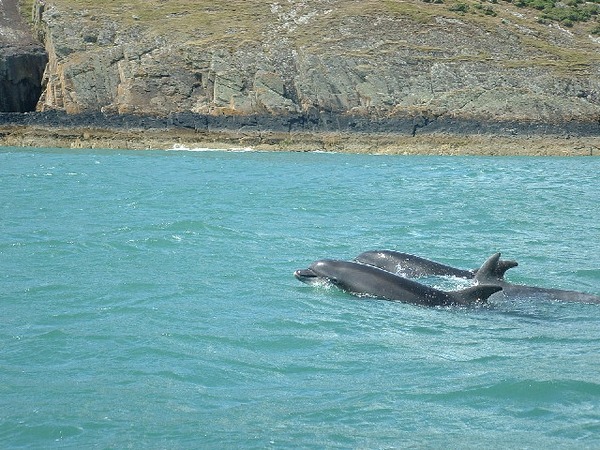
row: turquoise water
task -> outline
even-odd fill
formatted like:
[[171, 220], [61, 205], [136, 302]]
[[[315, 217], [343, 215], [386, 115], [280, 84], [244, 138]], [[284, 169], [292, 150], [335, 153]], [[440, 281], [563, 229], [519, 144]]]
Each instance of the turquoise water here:
[[600, 294], [600, 158], [432, 157], [273, 153], [24, 150], [0, 148], [0, 440], [3, 448], [135, 448], [146, 449], [245, 448], [600, 448], [600, 306], [526, 299], [498, 301], [481, 308], [429, 308], [350, 296], [340, 291], [302, 285], [291, 274], [321, 257], [350, 258], [368, 249], [391, 248], [465, 268], [476, 267], [496, 250], [521, 263], [506, 275], [510, 281]]

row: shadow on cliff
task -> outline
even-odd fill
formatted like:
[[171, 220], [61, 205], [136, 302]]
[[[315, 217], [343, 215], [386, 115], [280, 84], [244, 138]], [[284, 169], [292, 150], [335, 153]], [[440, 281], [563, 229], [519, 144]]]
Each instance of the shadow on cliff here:
[[19, 12], [18, 0], [3, 0], [0, 4], [0, 112], [23, 112], [34, 111], [42, 92], [42, 78], [48, 60], [48, 56], [43, 46], [35, 41], [30, 28], [23, 20]]

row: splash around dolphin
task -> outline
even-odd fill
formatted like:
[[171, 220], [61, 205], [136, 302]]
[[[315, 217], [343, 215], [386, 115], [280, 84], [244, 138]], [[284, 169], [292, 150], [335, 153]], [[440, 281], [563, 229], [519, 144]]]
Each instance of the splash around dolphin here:
[[308, 268], [295, 271], [294, 276], [299, 280], [308, 284], [324, 283], [333, 285], [352, 294], [427, 306], [475, 305], [485, 303], [490, 296], [503, 288], [497, 285], [477, 285], [466, 289], [455, 291], [442, 291], [406, 278], [397, 275], [379, 268], [355, 262], [327, 259], [314, 261]]

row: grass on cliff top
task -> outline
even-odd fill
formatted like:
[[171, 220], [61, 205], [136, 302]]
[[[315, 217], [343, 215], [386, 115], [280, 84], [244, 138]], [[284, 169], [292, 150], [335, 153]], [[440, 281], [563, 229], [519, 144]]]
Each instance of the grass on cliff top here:
[[[193, 0], [113, 0], [109, 1], [87, 0], [44, 0], [48, 8], [55, 4], [61, 11], [76, 12], [85, 20], [93, 21], [98, 17], [118, 22], [128, 26], [139, 26], [147, 29], [150, 34], [160, 35], [179, 34], [199, 35], [218, 40], [233, 32], [251, 32], [261, 25], [260, 19], [269, 13], [270, 3], [259, 0], [229, 0], [225, 1]], [[30, 12], [36, 0], [20, 0], [22, 12], [30, 19]]]
[[[566, 0], [559, 4], [554, 0], [341, 0], [326, 2], [319, 0], [290, 1], [286, 0], [97, 0], [44, 0], [49, 7], [54, 4], [62, 11], [73, 13], [78, 20], [94, 22], [99, 18], [117, 21], [126, 26], [137, 26], [146, 29], [150, 35], [181, 35], [181, 41], [197, 47], [222, 46], [232, 49], [240, 48], [245, 43], [264, 43], [266, 35], [276, 40], [287, 35], [297, 46], [321, 46], [324, 51], [332, 40], [339, 39], [339, 27], [346, 19], [354, 17], [372, 17], [405, 18], [424, 26], [423, 32], [427, 31], [426, 24], [433, 24], [436, 18], [444, 17], [472, 23], [493, 33], [503, 26], [517, 35], [515, 24], [531, 30], [533, 34], [519, 36], [522, 44], [546, 56], [521, 62], [525, 65], [548, 65], [566, 70], [585, 67], [600, 62], [598, 46], [589, 40], [590, 28], [597, 25], [598, 16], [593, 14], [594, 7], [600, 0]], [[561, 8], [565, 11], [586, 7], [591, 23], [573, 23], [569, 30], [577, 37], [569, 47], [559, 46], [546, 38], [550, 29], [544, 22], [543, 14], [549, 15], [549, 7]], [[20, 0], [23, 14], [29, 18], [34, 0]]]
[[[343, 16], [370, 16], [377, 15], [407, 17], [419, 23], [426, 23], [438, 16], [457, 17], [468, 21], [476, 19], [492, 22], [495, 17], [504, 15], [511, 8], [516, 11], [528, 12], [531, 16], [527, 21], [543, 23], [558, 22], [570, 28], [577, 22], [592, 22], [587, 28], [591, 34], [599, 33], [600, 0], [480, 0], [338, 0], [330, 3], [317, 0], [294, 1], [284, 0], [275, 1], [255, 0], [112, 0], [108, 1], [88, 0], [44, 0], [47, 5], [56, 4], [63, 11], [85, 11], [90, 15], [103, 15], [127, 24], [151, 25], [153, 32], [162, 33], [172, 31], [196, 34], [203, 29], [206, 36], [225, 37], [233, 30], [247, 30], [250, 39], [257, 38], [253, 34], [277, 25], [277, 17], [292, 22], [311, 10], [323, 12], [329, 10], [331, 18]], [[37, 0], [19, 0], [24, 15], [30, 18], [32, 6]]]
[[[71, 9], [86, 9], [90, 11], [97, 11], [127, 20], [127, 12], [141, 20], [158, 21], [171, 14], [176, 15], [189, 15], [195, 19], [201, 19], [202, 14], [217, 14], [221, 20], [226, 16], [233, 21], [257, 20], [274, 6], [291, 5], [297, 10], [307, 7], [317, 9], [337, 9], [346, 14], [365, 14], [380, 13], [408, 15], [415, 19], [426, 19], [443, 11], [461, 13], [483, 14], [489, 16], [495, 16], [508, 3], [524, 10], [538, 11], [537, 20], [562, 22], [567, 26], [572, 26], [574, 22], [592, 21], [597, 23], [600, 12], [600, 0], [410, 0], [341, 0], [332, 3], [315, 0], [290, 2], [285, 0], [276, 1], [250, 0], [114, 0], [107, 1], [88, 0], [44, 0], [49, 4], [55, 3]], [[35, 0], [18, 0], [27, 16]]]

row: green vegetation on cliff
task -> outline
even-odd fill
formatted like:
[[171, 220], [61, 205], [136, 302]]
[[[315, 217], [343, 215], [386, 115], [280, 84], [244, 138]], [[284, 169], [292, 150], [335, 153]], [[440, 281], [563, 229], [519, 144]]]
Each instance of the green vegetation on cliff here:
[[[518, 6], [532, 8], [541, 11], [540, 22], [545, 23], [550, 20], [560, 22], [565, 26], [572, 27], [575, 22], [582, 22], [593, 21], [597, 23], [597, 18], [600, 13], [600, 0], [568, 0], [564, 2], [559, 2], [552, 0], [511, 0]], [[593, 30], [598, 29], [595, 26]]]
[[[187, 28], [195, 29], [199, 27], [212, 28], [218, 24], [233, 27], [252, 28], [252, 24], [257, 25], [256, 19], [264, 15], [268, 9], [278, 3], [255, 0], [233, 0], [218, 2], [199, 2], [192, 0], [171, 0], [167, 2], [159, 0], [113, 0], [108, 4], [91, 0], [62, 0], [61, 3], [70, 7], [98, 12], [108, 16], [119, 17], [123, 20], [153, 22], [161, 29], [159, 23], [164, 21], [165, 17], [182, 17], [187, 18], [178, 23], [183, 25], [182, 32]], [[503, 7], [503, 3], [511, 3], [521, 9], [540, 12], [536, 20], [542, 23], [554, 21], [570, 27], [576, 22], [592, 22], [591, 30], [598, 34], [598, 17], [600, 13], [600, 0], [567, 0], [563, 1], [549, 0], [420, 0], [415, 2], [394, 0], [366, 0], [359, 2], [349, 2], [339, 12], [346, 15], [370, 13], [399, 14], [407, 15], [415, 19], [425, 20], [445, 10], [451, 13], [470, 14], [481, 14], [495, 17]], [[27, 16], [36, 0], [19, 0]], [[444, 5], [436, 9], [429, 8], [421, 3]]]
[[[191, 45], [212, 47], [220, 43], [232, 49], [263, 41], [266, 33], [279, 31], [295, 34], [299, 44], [319, 46], [315, 38], [321, 35], [327, 36], [325, 43], [335, 39], [337, 29], [353, 17], [386, 17], [392, 19], [407, 19], [425, 26], [437, 18], [442, 17], [475, 23], [493, 32], [502, 24], [523, 30], [541, 40], [550, 40], [546, 29], [554, 23], [569, 27], [575, 38], [600, 34], [600, 0], [566, 0], [562, 2], [551, 0], [356, 0], [312, 2], [284, 2], [256, 0], [203, 1], [191, 0], [112, 0], [108, 2], [99, 2], [95, 0], [43, 0], [49, 6], [56, 5], [60, 10], [80, 13], [81, 18], [89, 21], [104, 20], [118, 21], [122, 26], [143, 28], [145, 33], [158, 36], [177, 36]], [[19, 0], [24, 14], [30, 19], [33, 5], [41, 0]], [[578, 52], [581, 42], [571, 46], [573, 52]], [[272, 22], [274, 14], [280, 21], [279, 27]], [[590, 48], [587, 42], [583, 50], [587, 57]], [[378, 29], [372, 31], [386, 36], [385, 30]], [[292, 3], [292, 8], [288, 7], [285, 3]]]

